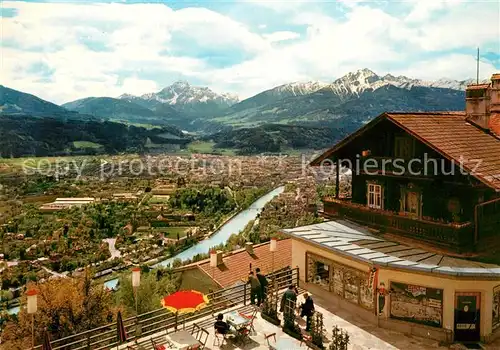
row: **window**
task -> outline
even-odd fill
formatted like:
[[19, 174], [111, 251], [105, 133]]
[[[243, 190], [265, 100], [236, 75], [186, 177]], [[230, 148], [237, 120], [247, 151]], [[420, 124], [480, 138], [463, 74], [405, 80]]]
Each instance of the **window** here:
[[331, 266], [329, 261], [320, 257], [316, 256], [307, 255], [307, 282], [316, 284], [320, 286], [324, 289], [329, 290], [330, 282], [330, 274]]
[[411, 184], [409, 184], [408, 187], [401, 187], [401, 202], [400, 211], [414, 217], [420, 217], [421, 213], [421, 194], [420, 190]]
[[396, 282], [391, 282], [390, 305], [390, 314], [391, 318], [422, 324], [435, 327], [442, 327], [442, 314], [443, 290]]
[[368, 201], [368, 207], [378, 209], [382, 209], [382, 187], [381, 185], [373, 184], [368, 184], [368, 193], [367, 197]]
[[407, 136], [396, 136], [395, 139], [395, 158], [408, 159], [412, 158], [414, 154], [414, 144], [413, 139]]
[[352, 268], [327, 259], [312, 253], [306, 253], [306, 279], [308, 283], [313, 283], [343, 299], [355, 304], [360, 305], [365, 308], [371, 310], [374, 308], [374, 291], [369, 284], [369, 273]]

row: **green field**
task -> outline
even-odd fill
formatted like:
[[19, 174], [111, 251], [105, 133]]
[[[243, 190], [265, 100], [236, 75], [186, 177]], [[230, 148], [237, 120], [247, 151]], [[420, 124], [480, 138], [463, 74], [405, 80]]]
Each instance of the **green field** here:
[[103, 146], [100, 144], [88, 141], [75, 141], [74, 140], [73, 145], [75, 148], [100, 148]]
[[235, 151], [232, 149], [230, 149], [214, 148], [215, 144], [214, 142], [210, 141], [192, 141], [188, 146], [188, 151], [191, 153], [218, 153], [223, 155], [230, 156], [235, 155]]
[[148, 203], [151, 204], [161, 204], [168, 203], [170, 196], [168, 195], [154, 195], [149, 199]]
[[187, 232], [190, 227], [185, 227], [187, 226], [181, 227], [177, 227], [173, 226], [175, 227], [159, 227], [154, 229], [154, 231], [158, 232], [162, 232], [164, 233], [166, 238], [177, 239], [177, 235], [178, 233], [180, 238], [186, 236]]

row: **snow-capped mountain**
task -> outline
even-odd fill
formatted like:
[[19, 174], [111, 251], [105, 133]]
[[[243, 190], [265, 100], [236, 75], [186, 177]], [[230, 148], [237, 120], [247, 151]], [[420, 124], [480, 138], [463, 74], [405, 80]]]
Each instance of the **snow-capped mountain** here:
[[328, 83], [310, 81], [308, 82], [295, 82], [284, 84], [262, 92], [256, 95], [244, 100], [239, 103], [232, 106], [231, 111], [241, 111], [245, 109], [258, 107], [262, 105], [269, 104], [288, 98], [306, 95], [313, 93], [329, 85]]
[[368, 69], [362, 69], [357, 71], [349, 73], [329, 84], [311, 82], [307, 83], [294, 83], [282, 85], [255, 95], [231, 107], [220, 120], [231, 125], [256, 125], [265, 123], [328, 124], [351, 131], [361, 123], [385, 111], [463, 110], [465, 86], [472, 81], [456, 81], [444, 79], [431, 82], [400, 76], [387, 75], [380, 76]]
[[168, 103], [172, 105], [188, 104], [193, 103], [205, 103], [210, 101], [214, 101], [220, 104], [225, 104], [228, 106], [232, 105], [238, 102], [239, 100], [237, 96], [230, 94], [218, 94], [206, 87], [191, 86], [187, 81], [178, 81], [156, 93], [150, 93], [142, 95], [141, 98], [148, 100], [155, 100], [164, 103]]
[[312, 81], [307, 82], [294, 82], [278, 86], [272, 89], [265, 91], [269, 94], [280, 95], [283, 97], [305, 95], [316, 91], [329, 85], [328, 83]]
[[178, 81], [158, 92], [149, 93], [139, 96], [135, 96], [127, 94], [120, 96], [120, 98], [143, 105], [147, 106], [153, 110], [159, 108], [161, 104], [167, 104], [171, 105], [178, 110], [192, 116], [210, 116], [215, 115], [221, 111], [233, 105], [239, 101], [236, 95], [225, 93], [219, 94], [206, 87], [191, 86], [187, 81]]
[[476, 82], [471, 79], [460, 81], [444, 78], [434, 81], [425, 81], [425, 80], [409, 78], [405, 76], [396, 76], [389, 74], [381, 77], [369, 69], [365, 68], [347, 74], [325, 87], [327, 89], [342, 97], [353, 95], [358, 95], [368, 90], [375, 90], [384, 86], [392, 85], [399, 88], [410, 89], [413, 87], [424, 87], [443, 88], [464, 91], [467, 85]]

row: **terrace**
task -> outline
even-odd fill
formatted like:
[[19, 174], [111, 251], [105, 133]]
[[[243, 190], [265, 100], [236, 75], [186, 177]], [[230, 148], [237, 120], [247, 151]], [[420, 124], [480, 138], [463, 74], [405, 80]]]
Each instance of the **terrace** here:
[[[206, 330], [208, 335], [203, 341], [207, 349], [219, 348], [216, 341], [213, 326], [215, 320], [214, 315], [221, 313], [226, 315], [230, 312], [235, 310], [250, 315], [254, 307], [249, 304], [250, 296], [250, 289], [245, 285], [239, 285], [235, 287], [223, 289], [209, 295], [210, 305], [195, 313], [176, 316], [165, 309], [160, 309], [124, 320], [127, 337], [127, 342], [119, 343], [117, 337], [117, 324], [113, 323], [96, 329], [52, 341], [53, 350], [75, 350], [138, 349], [149, 350], [153, 349], [153, 341], [157, 344], [165, 344], [166, 336], [181, 330], [185, 330], [190, 333], [195, 328], [194, 324]], [[334, 308], [331, 302], [317, 295], [313, 295], [316, 310], [323, 315], [325, 334], [325, 345], [328, 349], [332, 328], [336, 325], [349, 333], [350, 337], [350, 344], [349, 349], [361, 350], [366, 349], [396, 349], [415, 350], [435, 348], [446, 349], [433, 340], [407, 336], [400, 333], [379, 328], [351, 315], [348, 311]], [[307, 349], [307, 345], [285, 334], [281, 328], [263, 319], [259, 311], [254, 323], [255, 332], [251, 332], [248, 341], [243, 344], [234, 343], [230, 340], [222, 347], [232, 349], [270, 349], [269, 345], [275, 346], [274, 339], [270, 339], [270, 345], [266, 339], [266, 335], [275, 333], [278, 343], [283, 340], [287, 341], [287, 350], [291, 349], [290, 344], [295, 348]], [[281, 294], [286, 287], [292, 283], [297, 284], [299, 277], [298, 268], [281, 271], [268, 277], [275, 280]], [[303, 303], [303, 290], [299, 290], [298, 304]], [[306, 321], [298, 320], [299, 325], [303, 330]], [[39, 345], [33, 349], [41, 350], [43, 346]], [[135, 335], [140, 328], [140, 335]]]
[[473, 236], [474, 227], [471, 222], [457, 223], [448, 223], [434, 220], [430, 218], [417, 218], [401, 214], [386, 210], [369, 208], [365, 205], [354, 203], [346, 199], [337, 199], [330, 197], [325, 197], [323, 200], [325, 214], [331, 216], [338, 216], [379, 229], [393, 231], [403, 235], [429, 242], [433, 244], [438, 244], [445, 247], [462, 249], [473, 244]]

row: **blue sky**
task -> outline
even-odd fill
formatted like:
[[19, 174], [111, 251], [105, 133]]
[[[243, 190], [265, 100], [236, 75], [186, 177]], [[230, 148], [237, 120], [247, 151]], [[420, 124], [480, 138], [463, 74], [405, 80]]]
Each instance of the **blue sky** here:
[[364, 2], [352, 0], [332, 1], [206, 1], [2, 1], [2, 71], [0, 83], [60, 103], [89, 96], [118, 96], [123, 93], [141, 94], [159, 90], [177, 80], [186, 80], [195, 85], [208, 86], [217, 92], [232, 92], [244, 98], [286, 82], [316, 80], [330, 82], [351, 71], [367, 67], [381, 75], [388, 73], [429, 80], [445, 78], [462, 80], [475, 77], [475, 47], [481, 47], [481, 78], [488, 78], [494, 71], [500, 71], [500, 6], [498, 1], [421, 0]]

